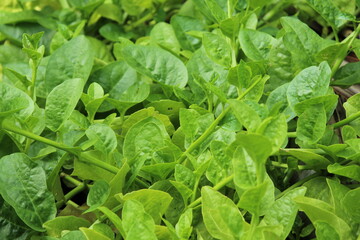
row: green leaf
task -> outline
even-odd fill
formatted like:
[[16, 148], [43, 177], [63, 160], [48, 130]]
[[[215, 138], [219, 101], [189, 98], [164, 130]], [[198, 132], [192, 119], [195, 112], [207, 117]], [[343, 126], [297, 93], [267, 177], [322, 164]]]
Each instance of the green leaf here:
[[283, 196], [277, 200], [275, 202], [269, 209], [266, 213], [262, 221], [266, 223], [266, 225], [273, 226], [279, 225], [283, 226], [281, 235], [281, 239], [285, 239], [289, 234], [291, 230], [295, 220], [298, 211], [298, 207], [293, 199], [299, 196], [304, 196], [306, 189], [305, 187], [300, 187], [292, 190], [287, 193]]
[[269, 177], [267, 177], [266, 180], [261, 183], [253, 187], [247, 188], [241, 195], [239, 203], [239, 207], [244, 209], [248, 211], [253, 215], [257, 216], [261, 216], [265, 214], [274, 202], [275, 199], [274, 194], [274, 187], [273, 183]]
[[34, 103], [30, 97], [25, 93], [17, 88], [2, 82], [0, 82], [0, 96], [1, 94], [0, 103], [0, 118], [8, 117], [13, 114], [18, 118], [24, 121], [33, 113], [34, 109]]
[[199, 11], [207, 18], [212, 21], [218, 22], [219, 23], [226, 18], [226, 14], [225, 11], [224, 11], [216, 0], [193, 0], [194, 4], [197, 6]]
[[255, 30], [247, 29], [241, 29], [239, 33], [239, 39], [241, 47], [247, 57], [254, 61], [258, 61], [267, 60], [269, 55], [270, 50], [272, 46], [272, 45], [276, 44], [276, 39], [275, 39], [270, 35], [266, 33]]
[[[109, 64], [99, 69], [92, 74], [89, 80], [91, 82], [95, 82], [99, 84], [103, 87], [104, 91], [109, 94], [109, 98], [107, 100], [118, 109], [125, 108], [125, 110], [135, 104], [144, 101], [148, 97], [150, 90], [149, 85], [145, 82], [140, 79], [135, 70], [123, 61], [118, 61]], [[113, 107], [106, 102], [99, 108], [101, 112], [110, 110]]]
[[326, 168], [331, 162], [326, 158], [318, 154], [302, 149], [292, 149], [288, 150], [281, 150], [284, 151], [295, 157], [303, 162], [308, 166], [311, 168], [318, 169]]
[[55, 132], [59, 130], [67, 119], [69, 118], [78, 102], [81, 96], [83, 90], [84, 82], [82, 79], [77, 78], [75, 79], [70, 79], [65, 81], [58, 85], [50, 92], [46, 101], [45, 111], [45, 115], [46, 125], [50, 130]]
[[95, 240], [93, 239], [102, 240], [111, 240], [111, 239], [104, 235], [92, 229], [81, 227], [80, 230], [85, 236], [87, 240]]
[[316, 235], [318, 240], [339, 240], [341, 239], [338, 233], [330, 224], [325, 221], [315, 221], [314, 224], [314, 226], [316, 230]]
[[[349, 117], [356, 113], [360, 112], [360, 93], [357, 93], [349, 98], [343, 105], [346, 111], [346, 117]], [[355, 128], [357, 132], [358, 136], [360, 133], [360, 118], [356, 119], [350, 123], [348, 124], [351, 126]]]
[[117, 145], [117, 139], [114, 131], [108, 125], [100, 123], [98, 123], [90, 126], [85, 132], [87, 137], [91, 140], [95, 142], [94, 144], [95, 148], [101, 151], [107, 155], [111, 153], [116, 149]]
[[185, 66], [182, 61], [170, 53], [158, 47], [150, 46], [129, 45], [123, 48], [123, 56], [126, 62], [132, 67], [140, 73], [144, 75], [149, 77], [155, 81], [168, 86], [175, 86], [181, 88], [185, 86], [188, 80], [187, 70]]
[[205, 30], [205, 26], [203, 22], [199, 19], [188, 16], [176, 15], [175, 15], [171, 18], [170, 23], [174, 30], [176, 36], [180, 44], [182, 49], [185, 50], [193, 51], [200, 47], [201, 43], [202, 42], [198, 39], [187, 34], [185, 34], [189, 31], [201, 31]]
[[134, 16], [140, 15], [145, 9], [148, 9], [152, 7], [152, 0], [146, 0], [142, 1], [136, 0], [120, 0], [122, 8], [123, 8], [129, 15]]
[[347, 87], [355, 84], [359, 84], [360, 82], [360, 62], [356, 62], [352, 63], [348, 63], [345, 65], [339, 68], [339, 70], [335, 73], [334, 77], [334, 81], [331, 82], [331, 85], [336, 86]]
[[360, 196], [360, 188], [356, 188], [347, 192], [345, 196], [343, 198], [341, 202], [341, 203], [345, 210], [348, 215], [349, 216], [350, 216], [353, 221], [357, 223], [360, 223], [360, 208], [358, 204], [355, 203], [357, 203]]
[[287, 97], [290, 107], [294, 109], [295, 104], [311, 98], [321, 96], [326, 94], [328, 90], [329, 85], [331, 76], [331, 70], [329, 66], [326, 62], [322, 62], [318, 67], [313, 66], [305, 69], [300, 72], [290, 83], [287, 90]]
[[232, 109], [234, 114], [239, 121], [248, 131], [253, 132], [254, 132], [261, 123], [261, 119], [254, 109], [253, 109], [243, 101], [235, 100], [229, 100], [228, 102], [230, 105]]
[[349, 177], [347, 178], [353, 179], [357, 181], [360, 181], [360, 166], [356, 165], [343, 166], [337, 163], [330, 165], [327, 168], [327, 170], [331, 173], [336, 174], [342, 176]]
[[49, 92], [58, 85], [69, 79], [74, 78], [81, 78], [85, 82], [88, 78], [90, 74], [93, 64], [93, 51], [90, 44], [89, 40], [84, 36], [78, 36], [65, 44], [59, 48], [50, 56], [49, 61], [46, 68], [45, 83], [47, 91]]
[[97, 180], [99, 181], [95, 181], [95, 182], [91, 188], [87, 197], [87, 202], [86, 200], [87, 205], [91, 208], [85, 211], [85, 213], [93, 211], [104, 204], [108, 198], [110, 194], [110, 187], [108, 183], [106, 181], [102, 180]]
[[297, 132], [297, 143], [301, 146], [306, 146], [314, 144], [320, 140], [323, 136], [326, 128], [327, 118], [325, 110], [323, 106], [319, 104], [320, 105], [313, 105], [305, 110], [298, 118], [297, 127], [296, 134]]
[[53, 219], [56, 214], [56, 208], [54, 198], [49, 190], [47, 189], [46, 178], [43, 168], [34, 162], [26, 155], [22, 153], [13, 153], [15, 154], [8, 155], [0, 159], [0, 185], [0, 192], [5, 201], [11, 205], [15, 210], [17, 214], [28, 226], [37, 231], [41, 232], [45, 231], [42, 225], [47, 221]]
[[210, 234], [214, 237], [220, 239], [240, 239], [246, 230], [247, 226], [239, 210], [233, 201], [216, 191], [209, 187], [203, 187], [201, 191], [202, 201], [202, 213], [205, 225]]
[[123, 223], [119, 216], [113, 212], [109, 209], [105, 207], [102, 206], [98, 208], [101, 212], [105, 214], [107, 217], [114, 225], [123, 237], [125, 236], [125, 231], [123, 225]]
[[158, 44], [161, 47], [173, 52], [174, 53], [179, 54], [180, 50], [180, 44], [177, 39], [173, 28], [170, 24], [164, 22], [160, 22], [155, 25], [152, 29], [150, 33], [151, 42]]
[[84, 234], [80, 231], [71, 231], [63, 235], [60, 239], [63, 240], [75, 240], [73, 239], [80, 240], [87, 240], [87, 239]]
[[355, 20], [353, 16], [351, 14], [345, 13], [341, 11], [336, 7], [332, 1], [328, 0], [316, 1], [318, 0], [307, 0], [307, 1], [329, 24], [336, 29], [340, 28], [343, 25], [348, 21], [352, 21]]
[[123, 196], [122, 200], [125, 201], [131, 200], [135, 200], [141, 203], [146, 213], [150, 215], [154, 220], [155, 223], [160, 223], [161, 218], [162, 216], [166, 211], [170, 204], [172, 200], [172, 197], [167, 193], [162, 191], [150, 189], [141, 189], [143, 190], [134, 191]]
[[[328, 46], [333, 44], [333, 41], [321, 38], [316, 32], [312, 30], [309, 26], [298, 19], [293, 17], [281, 17], [280, 21], [283, 27], [286, 32], [291, 34], [293, 36], [287, 35], [284, 36], [290, 36], [293, 41], [292, 44], [296, 44], [293, 49], [287, 47], [290, 52], [295, 51], [301, 51], [298, 53], [307, 55], [307, 60], [310, 56], [310, 60], [312, 61], [315, 54]], [[288, 44], [291, 42], [287, 42]], [[295, 57], [297, 56], [292, 56]]]
[[258, 128], [256, 132], [261, 135], [265, 136], [271, 141], [272, 149], [272, 154], [273, 154], [278, 151], [281, 146], [282, 148], [284, 144], [287, 139], [286, 134], [287, 136], [287, 123], [286, 118], [284, 114], [282, 114], [275, 117], [270, 117], [265, 119]]
[[227, 143], [220, 141], [212, 141], [210, 144], [210, 150], [212, 154], [212, 159], [211, 157], [210, 163], [206, 171], [206, 177], [215, 185], [221, 181], [223, 179], [231, 175], [232, 171], [232, 158], [226, 152], [228, 145]]
[[10, 205], [5, 202], [1, 196], [0, 197], [0, 236], [4, 238], [5, 239], [22, 240], [27, 238], [31, 231], [31, 229], [26, 226], [17, 215], [15, 211]]
[[316, 199], [304, 197], [298, 197], [294, 200], [300, 207], [301, 210], [305, 212], [313, 224], [317, 221], [321, 221], [326, 223], [333, 227], [339, 235], [341, 239], [351, 239], [351, 230], [349, 226], [345, 221], [338, 217], [333, 213], [334, 209], [328, 204], [322, 201]]
[[145, 212], [143, 205], [139, 201], [132, 199], [125, 201], [122, 213], [123, 221], [123, 225], [125, 230], [127, 234], [127, 239], [132, 240], [157, 240], [156, 236], [154, 232], [155, 230], [155, 225], [153, 219], [149, 214]]
[[131, 166], [137, 156], [142, 155], [149, 156], [155, 151], [164, 147], [166, 140], [169, 140], [169, 136], [162, 122], [154, 117], [147, 117], [132, 126], [127, 133], [125, 137], [123, 148], [123, 152], [125, 157], [129, 159], [129, 165]]
[[46, 230], [48, 235], [51, 236], [56, 237], [58, 238], [62, 236], [62, 231], [66, 230], [70, 231], [75, 230], [77, 230], [81, 227], [90, 227], [90, 222], [82, 218], [77, 217], [73, 216], [59, 216], [57, 217], [44, 223], [43, 226]]
[[222, 37], [217, 34], [209, 33], [205, 33], [203, 36], [203, 45], [207, 54], [208, 54], [209, 58], [213, 60], [215, 62], [226, 67], [230, 67], [232, 62], [231, 49], [231, 47], [227, 42], [224, 37]]
[[179, 220], [176, 225], [175, 228], [177, 236], [183, 239], [189, 239], [190, 236], [192, 232], [193, 227], [192, 226], [193, 216], [192, 209], [188, 209], [180, 216]]

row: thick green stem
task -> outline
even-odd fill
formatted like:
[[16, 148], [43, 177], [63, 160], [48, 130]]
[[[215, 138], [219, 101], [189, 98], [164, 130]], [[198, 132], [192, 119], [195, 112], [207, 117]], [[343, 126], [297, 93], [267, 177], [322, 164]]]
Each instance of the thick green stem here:
[[42, 142], [46, 144], [62, 150], [66, 151], [79, 157], [79, 159], [83, 161], [91, 164], [106, 170], [114, 174], [118, 173], [118, 168], [107, 163], [99, 160], [95, 158], [80, 151], [80, 149], [68, 146], [65, 145], [49, 139], [43, 137], [17, 127], [6, 122], [2, 122], [2, 128], [8, 131], [13, 132], [32, 139], [38, 141]]
[[256, 228], [259, 223], [259, 216], [258, 216], [255, 214], [253, 214], [251, 220], [251, 224], [249, 232], [247, 236], [247, 240], [252, 240], [254, 239], [253, 236], [254, 233]]
[[67, 181], [75, 185], [75, 186], [79, 186], [83, 184], [82, 182], [74, 178], [67, 174], [63, 173], [61, 173], [60, 176], [61, 177]]
[[288, 132], [287, 135], [288, 138], [296, 138], [297, 135], [296, 132]]
[[337, 128], [341, 127], [347, 124], [348, 124], [353, 121], [360, 117], [360, 111], [342, 120], [331, 125], [334, 129]]
[[69, 192], [64, 196], [64, 200], [60, 201], [56, 203], [57, 208], [59, 208], [69, 200], [76, 195], [81, 192], [85, 189], [87, 188], [85, 184], [82, 183], [82, 184], [76, 187]]

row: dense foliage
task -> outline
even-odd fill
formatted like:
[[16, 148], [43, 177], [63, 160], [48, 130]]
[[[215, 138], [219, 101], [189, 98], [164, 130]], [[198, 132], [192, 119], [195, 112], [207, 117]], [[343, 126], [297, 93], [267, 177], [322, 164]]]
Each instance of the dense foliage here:
[[360, 62], [342, 64], [349, 53], [360, 57], [360, 43], [356, 17], [360, 2], [352, 0], [68, 0], [1, 0], [0, 8], [0, 239], [65, 240], [213, 239], [278, 240], [285, 239], [360, 240], [360, 94], [353, 95], [342, 105], [344, 98], [334, 92], [334, 86], [339, 89], [360, 83]]

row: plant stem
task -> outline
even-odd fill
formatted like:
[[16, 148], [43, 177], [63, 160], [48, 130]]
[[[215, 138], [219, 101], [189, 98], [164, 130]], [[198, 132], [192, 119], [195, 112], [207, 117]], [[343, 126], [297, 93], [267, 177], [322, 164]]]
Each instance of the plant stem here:
[[[35, 85], [37, 74], [37, 66], [36, 68], [35, 63], [33, 63], [32, 66], [32, 73], [31, 84], [29, 93], [30, 97], [34, 100], [35, 103], [36, 99]], [[32, 61], [31, 59], [30, 61]]]
[[253, 239], [253, 235], [257, 226], [259, 223], [259, 216], [255, 215], [257, 214], [252, 214], [251, 221], [251, 223], [249, 233], [247, 236], [247, 240], [251, 240]]
[[[347, 45], [347, 49], [349, 49], [351, 46], [353, 42], [359, 34], [360, 32], [360, 24], [359, 24], [353, 33], [347, 38], [342, 42], [347, 41], [348, 41]], [[332, 70], [332, 76], [334, 76], [336, 72], [345, 58], [347, 54], [347, 50], [344, 54], [337, 58], [331, 70]], [[336, 34], [335, 35], [336, 37]]]
[[[213, 187], [213, 189], [217, 191], [221, 189], [222, 187], [227, 186], [225, 185], [229, 183], [234, 180], [234, 176], [233, 174], [225, 178]], [[202, 200], [200, 196], [199, 198], [198, 198], [190, 204], [189, 204], [188, 208], [193, 208], [199, 204], [200, 204]]]
[[342, 120], [331, 125], [334, 129], [337, 128], [341, 127], [347, 124], [348, 124], [353, 121], [360, 117], [360, 111]]
[[288, 138], [296, 138], [297, 135], [296, 132], [288, 132], [287, 135]]
[[56, 203], [57, 208], [59, 208], [69, 200], [76, 195], [81, 192], [85, 189], [87, 188], [85, 184], [83, 182], [82, 184], [76, 187], [69, 192], [64, 196], [64, 200], [60, 201]]
[[[273, 166], [278, 167], [284, 168], [288, 168], [288, 165], [284, 163], [280, 163], [275, 161], [270, 161]], [[298, 168], [300, 170], [301, 170], [312, 169], [308, 167], [303, 165], [299, 165]]]
[[[188, 154], [189, 154], [195, 149], [211, 135], [217, 126], [229, 111], [232, 107], [228, 106], [222, 112], [213, 122], [205, 132], [189, 146], [189, 148], [184, 152], [182, 154], [178, 160], [178, 164], [182, 162], [186, 159], [187, 155]], [[260, 78], [256, 81], [240, 95], [237, 99], [237, 100], [241, 100], [264, 78]]]
[[8, 123], [4, 121], [2, 124], [2, 128], [8, 131], [13, 132], [32, 139], [38, 141], [42, 142], [46, 144], [65, 151], [69, 152], [73, 154], [77, 154], [76, 148], [73, 148], [60, 143], [54, 141], [35, 134], [29, 131], [24, 130], [14, 125]]
[[60, 176], [61, 177], [71, 183], [75, 185], [75, 186], [79, 186], [83, 184], [82, 182], [76, 179], [65, 173], [61, 173]]
[[316, 173], [315, 173], [297, 182], [288, 188], [284, 191], [277, 195], [275, 198], [278, 199], [287, 193], [295, 188], [300, 186], [306, 182], [321, 175], [321, 174], [322, 173], [318, 172]]
[[80, 149], [73, 147], [67, 146], [63, 144], [57, 142], [32, 133], [32, 132], [27, 131], [5, 122], [2, 123], [2, 128], [8, 131], [10, 131], [24, 136], [32, 139], [38, 141], [42, 142], [46, 144], [62, 150], [66, 151], [79, 157], [79, 160], [89, 163], [106, 170], [114, 174], [118, 173], [118, 168], [107, 163], [99, 160], [89, 155], [85, 154], [82, 152], [80, 152]]

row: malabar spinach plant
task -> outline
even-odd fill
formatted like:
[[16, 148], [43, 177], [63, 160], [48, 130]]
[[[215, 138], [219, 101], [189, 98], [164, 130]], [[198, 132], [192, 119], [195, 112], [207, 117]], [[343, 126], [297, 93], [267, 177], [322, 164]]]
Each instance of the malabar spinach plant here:
[[343, 96], [343, 90], [360, 82], [360, 62], [345, 62], [349, 55], [360, 58], [359, 24], [357, 19], [360, 9], [359, 1], [351, 0], [271, 0], [143, 0], [2, 0], [0, 8], [0, 240], [118, 240], [159, 239], [163, 240], [206, 239], [237, 240], [284, 240], [313, 239], [360, 240], [360, 93]]

